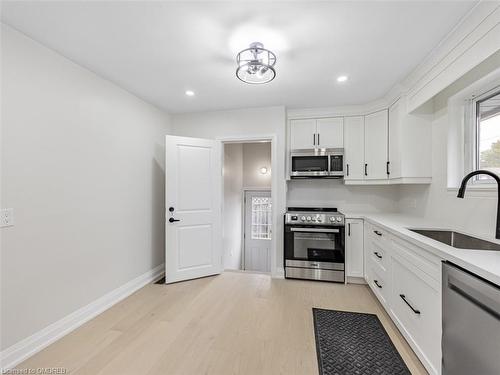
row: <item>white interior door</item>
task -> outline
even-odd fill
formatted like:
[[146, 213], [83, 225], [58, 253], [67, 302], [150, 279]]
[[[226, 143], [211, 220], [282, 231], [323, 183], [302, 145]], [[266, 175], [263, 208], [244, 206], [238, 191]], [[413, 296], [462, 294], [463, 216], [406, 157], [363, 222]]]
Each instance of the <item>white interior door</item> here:
[[245, 191], [245, 203], [244, 260], [244, 269], [247, 270], [263, 272], [270, 272], [270, 256], [272, 229], [272, 204], [270, 191]]
[[170, 136], [166, 136], [166, 248], [166, 283], [181, 281], [220, 273], [222, 269], [221, 193], [221, 145], [219, 141], [204, 139]]

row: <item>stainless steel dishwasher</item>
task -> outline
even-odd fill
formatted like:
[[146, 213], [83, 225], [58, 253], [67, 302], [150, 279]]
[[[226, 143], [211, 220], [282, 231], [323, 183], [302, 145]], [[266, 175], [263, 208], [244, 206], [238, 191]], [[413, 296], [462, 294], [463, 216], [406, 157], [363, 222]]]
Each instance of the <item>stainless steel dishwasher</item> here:
[[443, 262], [443, 304], [442, 351], [443, 355], [442, 364], [442, 375], [469, 375], [473, 374], [490, 375], [500, 375], [500, 287], [485, 280], [449, 262]]

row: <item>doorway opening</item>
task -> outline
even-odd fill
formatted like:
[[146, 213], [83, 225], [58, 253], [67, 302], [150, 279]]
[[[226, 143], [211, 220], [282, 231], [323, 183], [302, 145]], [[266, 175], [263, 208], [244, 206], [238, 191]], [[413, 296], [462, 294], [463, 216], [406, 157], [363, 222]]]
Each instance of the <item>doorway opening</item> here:
[[272, 149], [270, 141], [248, 142], [223, 142], [223, 207], [223, 264], [225, 270], [236, 270], [271, 273], [271, 268], [273, 229], [272, 186], [271, 166], [272, 162]]

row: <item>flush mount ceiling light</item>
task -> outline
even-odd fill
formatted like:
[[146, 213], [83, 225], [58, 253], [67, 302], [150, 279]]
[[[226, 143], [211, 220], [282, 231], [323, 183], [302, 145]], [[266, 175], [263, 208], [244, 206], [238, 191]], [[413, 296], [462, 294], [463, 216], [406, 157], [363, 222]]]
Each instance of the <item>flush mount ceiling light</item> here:
[[337, 78], [337, 82], [342, 83], [342, 82], [346, 82], [348, 79], [349, 78], [345, 75], [342, 75]]
[[186, 96], [193, 96], [195, 95], [194, 91], [190, 90], [186, 90], [185, 93]]
[[250, 47], [239, 52], [236, 57], [238, 68], [237, 66], [236, 74], [237, 78], [246, 83], [253, 84], [261, 84], [270, 82], [275, 78], [276, 74], [274, 67], [276, 63], [276, 55], [272, 52], [264, 48], [263, 44], [259, 42], [250, 43]]

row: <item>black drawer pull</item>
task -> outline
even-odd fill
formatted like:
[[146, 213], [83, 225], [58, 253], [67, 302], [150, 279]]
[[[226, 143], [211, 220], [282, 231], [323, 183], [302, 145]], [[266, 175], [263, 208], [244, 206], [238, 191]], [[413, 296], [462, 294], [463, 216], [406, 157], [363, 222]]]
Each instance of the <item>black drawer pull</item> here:
[[415, 314], [421, 314], [420, 310], [416, 309], [407, 301], [405, 296], [404, 294], [400, 294], [401, 299], [408, 305]]
[[372, 231], [377, 235], [380, 236], [382, 236], [382, 233], [377, 230]]
[[382, 259], [383, 258], [378, 252], [374, 252], [374, 254], [377, 258]]
[[381, 289], [382, 287], [383, 286], [379, 284], [378, 281], [379, 280], [374, 280], [375, 285], [379, 288]]

